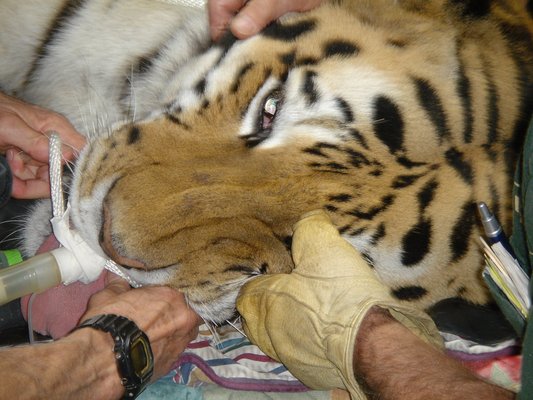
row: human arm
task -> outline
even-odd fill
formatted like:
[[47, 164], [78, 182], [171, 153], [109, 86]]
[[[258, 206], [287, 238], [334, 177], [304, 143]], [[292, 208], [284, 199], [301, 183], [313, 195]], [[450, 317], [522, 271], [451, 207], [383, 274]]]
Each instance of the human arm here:
[[248, 1], [244, 0], [209, 0], [208, 7], [211, 36], [216, 41], [225, 31], [229, 27], [232, 33], [237, 37], [241, 39], [248, 37], [258, 32], [269, 23], [286, 13], [292, 11], [307, 11], [319, 5], [324, 0], [252, 0]]
[[455, 360], [447, 356], [437, 348], [426, 343], [382, 309], [372, 309], [364, 319], [357, 335], [357, 344], [354, 350], [354, 369], [356, 378], [361, 382], [369, 399], [392, 400], [436, 400], [471, 399], [502, 400], [515, 398], [513, 393], [483, 380]]
[[64, 144], [62, 150], [63, 160], [72, 161], [85, 144], [85, 139], [78, 133], [65, 117], [53, 112], [0, 93], [0, 153], [6, 155], [13, 177], [12, 196], [18, 198], [30, 198], [49, 197], [48, 166], [48, 138], [46, 134], [52, 131], [58, 132]]
[[113, 346], [112, 340], [100, 332], [84, 329], [75, 332], [59, 341], [45, 344], [19, 346], [0, 350], [0, 367], [3, 372], [0, 378], [0, 398], [26, 400], [41, 398], [52, 399], [65, 399], [69, 398], [86, 399], [110, 399], [119, 398], [123, 390], [120, 386], [116, 364], [112, 350]]
[[[23, 346], [0, 350], [0, 398], [32, 399], [36, 398], [57, 399], [73, 398], [80, 399], [119, 399], [123, 392], [113, 352], [113, 341], [108, 333], [84, 327], [55, 342], [31, 346]], [[167, 287], [146, 287], [131, 290], [126, 282], [110, 275], [106, 288], [92, 297], [82, 321], [95, 315], [104, 314], [115, 314], [124, 316], [135, 322], [146, 334], [150, 341], [154, 358], [154, 371], [152, 382], [165, 374], [186, 346], [196, 335], [200, 319], [187, 305], [182, 294]]]
[[[237, 307], [243, 318], [243, 325], [248, 337], [270, 356], [284, 363], [291, 372], [305, 384], [316, 389], [346, 388], [354, 399], [364, 399], [369, 389], [380, 399], [396, 399], [439, 398], [439, 391], [426, 393], [434, 388], [442, 388], [443, 375], [447, 380], [445, 385], [456, 385], [458, 391], [468, 388], [450, 382], [458, 378], [462, 382], [490, 389], [490, 385], [478, 379], [452, 360], [447, 358], [439, 347], [440, 338], [435, 326], [426, 314], [399, 303], [390, 296], [389, 289], [379, 282], [374, 272], [354, 249], [338, 233], [324, 213], [320, 212], [305, 217], [295, 226], [292, 251], [296, 268], [291, 274], [255, 278], [242, 289], [238, 299]], [[454, 398], [465, 398], [470, 391], [459, 394]], [[449, 396], [450, 390], [446, 389], [443, 396]], [[485, 397], [490, 400], [507, 397]], [[425, 396], [417, 397], [421, 392]]]

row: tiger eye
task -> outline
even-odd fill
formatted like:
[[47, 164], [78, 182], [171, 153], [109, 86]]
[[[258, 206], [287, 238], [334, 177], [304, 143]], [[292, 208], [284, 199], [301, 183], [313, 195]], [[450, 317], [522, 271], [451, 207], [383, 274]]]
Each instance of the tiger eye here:
[[277, 108], [279, 101], [279, 99], [271, 97], [266, 100], [264, 107], [264, 112], [273, 116], [274, 115], [276, 114]]

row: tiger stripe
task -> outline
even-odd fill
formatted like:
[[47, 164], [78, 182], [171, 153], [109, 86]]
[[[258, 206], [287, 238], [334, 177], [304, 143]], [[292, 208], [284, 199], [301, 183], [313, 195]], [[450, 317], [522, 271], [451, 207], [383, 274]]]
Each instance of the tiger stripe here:
[[39, 67], [40, 62], [47, 57], [49, 48], [68, 25], [69, 21], [80, 11], [88, 0], [65, 0], [61, 9], [48, 28], [43, 40], [36, 52], [35, 57], [27, 74], [22, 87], [25, 87], [32, 79], [35, 75]]

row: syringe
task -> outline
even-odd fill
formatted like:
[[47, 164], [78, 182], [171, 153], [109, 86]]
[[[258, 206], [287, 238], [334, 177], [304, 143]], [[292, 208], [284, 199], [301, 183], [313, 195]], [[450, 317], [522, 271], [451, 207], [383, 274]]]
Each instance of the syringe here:
[[64, 247], [60, 247], [49, 252], [40, 254], [12, 266], [0, 270], [0, 306], [21, 297], [33, 293], [39, 293], [58, 285], [63, 281], [62, 277], [66, 272], [61, 269], [70, 268], [78, 268], [76, 259], [69, 250]]

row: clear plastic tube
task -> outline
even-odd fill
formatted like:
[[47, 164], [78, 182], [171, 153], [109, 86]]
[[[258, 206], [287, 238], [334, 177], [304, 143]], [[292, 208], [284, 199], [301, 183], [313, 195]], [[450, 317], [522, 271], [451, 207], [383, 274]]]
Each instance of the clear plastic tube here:
[[51, 253], [42, 253], [25, 261], [7, 268], [0, 270], [0, 305], [4, 304], [28, 294], [41, 292], [52, 287], [56, 286], [62, 282], [60, 269], [55, 256]]
[[[61, 283], [68, 284], [77, 281], [88, 283], [96, 280], [105, 267], [125, 279], [134, 287], [142, 286], [123, 271], [120, 267], [110, 260], [106, 260], [90, 250], [81, 247], [82, 242], [73, 240], [71, 244], [78, 252], [78, 258], [72, 251], [65, 247], [59, 247], [47, 253], [43, 253], [7, 268], [0, 269], [0, 306], [21, 297], [33, 293], [40, 293]], [[79, 254], [85, 256], [85, 258], [80, 257]]]

